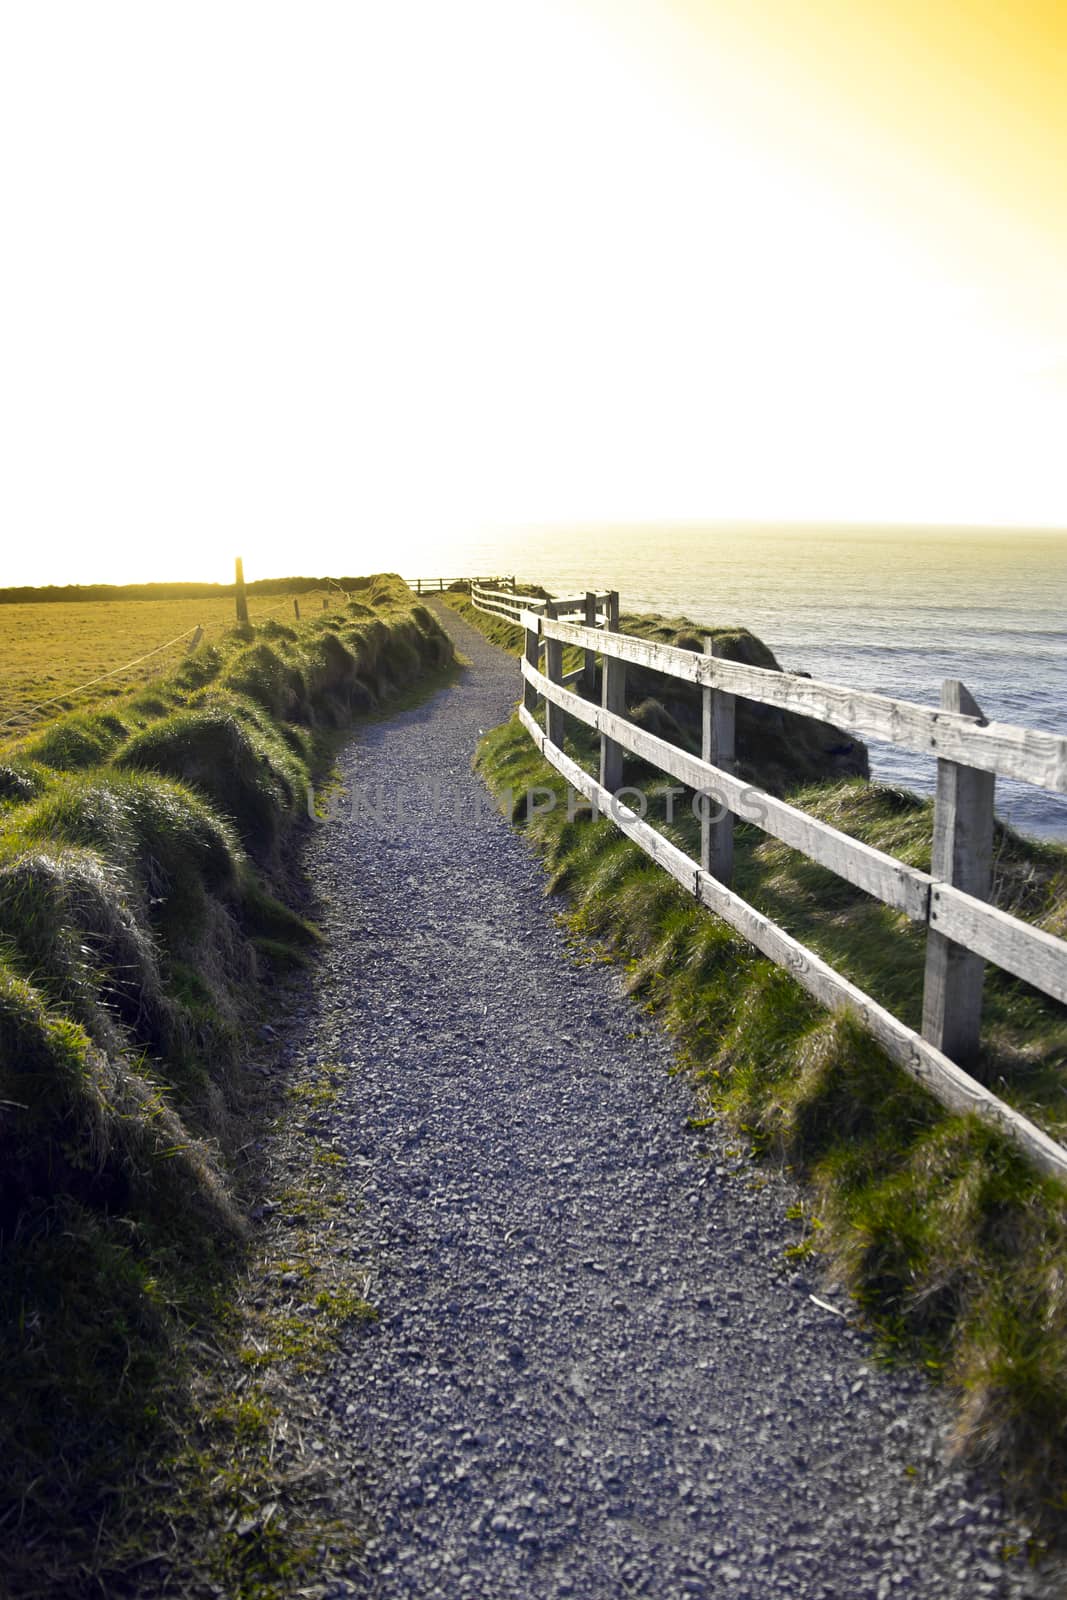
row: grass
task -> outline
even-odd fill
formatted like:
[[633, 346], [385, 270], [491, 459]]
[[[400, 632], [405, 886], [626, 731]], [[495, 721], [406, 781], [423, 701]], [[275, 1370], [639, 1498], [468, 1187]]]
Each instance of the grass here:
[[[266, 977], [274, 983], [313, 952], [319, 935], [301, 913], [292, 850], [306, 824], [308, 783], [325, 772], [354, 715], [382, 712], [449, 667], [452, 647], [436, 622], [396, 578], [372, 578], [356, 598], [294, 626], [273, 620], [208, 641], [169, 675], [106, 704], [70, 712], [0, 747], [0, 1363], [10, 1381], [0, 1434], [0, 1556], [13, 1595], [122, 1593], [151, 1523], [136, 1487], [154, 1460], [170, 1462], [163, 1474], [190, 1508], [202, 1504], [202, 1472], [248, 1431], [250, 1412], [205, 1433], [193, 1398], [209, 1367], [189, 1351], [224, 1344], [219, 1315], [252, 1261], [245, 1208], [260, 1094], [245, 1068]], [[361, 1312], [352, 1287], [323, 1272], [312, 1320], [271, 1312], [265, 1345], [282, 1365], [322, 1358], [331, 1331]], [[247, 1578], [226, 1569], [226, 1593], [263, 1593], [271, 1560], [280, 1584], [301, 1540], [273, 1520]], [[320, 1214], [337, 1164], [315, 1164], [310, 1150], [292, 1182], [304, 1185], [303, 1212]]]
[[[0, 605], [0, 724], [15, 716], [20, 722], [42, 701], [58, 700], [45, 715], [54, 715], [77, 706], [103, 703], [124, 697], [132, 688], [158, 678], [163, 671], [172, 671], [189, 645], [188, 639], [117, 678], [96, 686], [87, 696], [73, 696], [74, 689], [201, 625], [208, 640], [219, 641], [234, 625], [234, 599], [213, 597], [196, 599], [81, 601]], [[252, 625], [272, 615], [288, 621], [292, 616], [292, 602], [279, 595], [251, 593], [248, 598]], [[310, 599], [304, 609], [310, 617], [322, 601]], [[10, 729], [0, 727], [0, 739]]]
[[[540, 757], [516, 718], [484, 739], [475, 763], [505, 808], [534, 785], [557, 795], [556, 809], [527, 816], [521, 805], [511, 811], [547, 859], [550, 890], [568, 895], [570, 931], [627, 965], [629, 986], [671, 1030], [709, 1118], [725, 1118], [754, 1150], [784, 1162], [807, 1180], [810, 1197], [794, 1252], [842, 1277], [876, 1329], [886, 1358], [914, 1360], [951, 1389], [957, 1400], [957, 1447], [967, 1457], [991, 1462], [1048, 1536], [1063, 1539], [1067, 1514], [1067, 1190], [1032, 1170], [1016, 1149], [975, 1119], [951, 1116], [886, 1057], [850, 1014], [823, 1012], [794, 981], [688, 896], [606, 820], [567, 816], [564, 781]], [[924, 931], [747, 824], [735, 831], [735, 888], [913, 1026], [920, 1017]], [[1001, 1095], [1060, 1139], [1067, 1137], [1067, 1011], [992, 967], [987, 976], [980, 1075]], [[791, 786], [779, 744], [769, 764], [793, 802], [867, 843], [929, 868], [933, 807], [914, 796], [855, 778], [802, 781], [807, 756]], [[1067, 917], [1067, 848], [1024, 840], [998, 824], [994, 892], [997, 904], [1061, 934]], [[669, 826], [651, 801], [650, 819], [693, 854], [699, 831], [683, 797]], [[567, 738], [567, 752], [594, 771], [596, 744], [580, 729]], [[503, 626], [474, 612], [470, 619], [494, 638]], [[652, 774], [635, 765], [626, 775], [656, 789]]]
[[377, 1313], [367, 1297], [371, 1274], [368, 1263], [333, 1247], [344, 1203], [339, 1162], [326, 1171], [314, 1161], [317, 1143], [308, 1114], [337, 1098], [346, 1069], [330, 1063], [275, 1097], [271, 1148], [280, 1155], [263, 1188], [270, 1193], [270, 1209], [246, 1258], [239, 1292], [216, 1321], [220, 1351], [186, 1416], [166, 1472], [166, 1492], [153, 1507], [152, 1540], [142, 1528], [130, 1543], [130, 1554], [166, 1545], [166, 1559], [155, 1558], [168, 1581], [212, 1578], [227, 1595], [283, 1600], [299, 1583], [351, 1574], [361, 1551], [362, 1512], [336, 1517], [337, 1485], [329, 1480], [329, 1463], [309, 1445], [328, 1430], [301, 1375], [321, 1369], [346, 1331], [374, 1322]]
[[[334, 1248], [344, 1200], [338, 1170], [315, 1170], [316, 1137], [308, 1112], [338, 1098], [346, 1070], [331, 1062], [291, 1085], [279, 1073], [266, 1079], [256, 1111], [269, 1155], [243, 1178], [244, 1198], [260, 1220], [239, 1252], [196, 1258], [187, 1246], [164, 1272], [144, 1273], [137, 1239], [118, 1246], [100, 1221], [42, 1236], [43, 1250], [22, 1255], [20, 1290], [51, 1306], [47, 1360], [63, 1371], [68, 1414], [48, 1431], [59, 1478], [78, 1462], [100, 1480], [95, 1523], [54, 1517], [44, 1538], [36, 1526], [39, 1499], [55, 1504], [58, 1492], [38, 1479], [26, 1483], [17, 1509], [21, 1524], [4, 1567], [13, 1595], [30, 1596], [218, 1592], [244, 1600], [282, 1600], [301, 1584], [357, 1572], [364, 1524], [358, 1505], [338, 1519], [328, 1459], [316, 1454], [311, 1442], [328, 1433], [316, 1397], [300, 1376], [323, 1367], [344, 1333], [350, 1339], [377, 1316], [368, 1299], [370, 1263]], [[14, 1380], [39, 1380], [45, 1327], [22, 1324], [23, 1355], [10, 1366]], [[120, 1421], [124, 1432], [118, 1456], [108, 1430]], [[108, 1341], [99, 1337], [100, 1305], [106, 1306]]]

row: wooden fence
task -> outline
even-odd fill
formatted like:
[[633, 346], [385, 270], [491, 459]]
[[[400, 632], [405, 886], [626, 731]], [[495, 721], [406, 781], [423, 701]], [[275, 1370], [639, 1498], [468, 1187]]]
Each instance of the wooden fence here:
[[[1041, 1169], [1067, 1180], [1067, 1150], [966, 1072], [978, 1049], [983, 963], [990, 961], [1061, 1002], [1067, 1002], [1067, 943], [987, 903], [991, 887], [994, 778], [998, 773], [1067, 794], [1067, 737], [989, 722], [961, 682], [946, 681], [939, 709], [721, 659], [708, 639], [704, 655], [619, 633], [617, 593], [543, 601], [473, 587], [472, 599], [479, 608], [516, 619], [525, 631], [521, 720], [545, 757], [587, 800], [696, 897], [831, 1009], [851, 1008], [889, 1056], [953, 1111], [974, 1113], [1014, 1140]], [[734, 773], [734, 712], [737, 697], [830, 722], [848, 731], [937, 757], [932, 871], [921, 872], [737, 778]], [[730, 889], [733, 817], [748, 821], [928, 929], [921, 1033], [912, 1029]], [[622, 761], [627, 751], [717, 803], [719, 818], [705, 802], [699, 862], [622, 802]], [[632, 664], [696, 686], [703, 693], [703, 740], [699, 758], [627, 720], [625, 675]], [[600, 734], [600, 776], [595, 779], [563, 751], [567, 716]], [[591, 696], [597, 654], [603, 662], [601, 703], [567, 687], [578, 676]], [[561, 662], [566, 644], [585, 651], [585, 666], [564, 679]], [[540, 699], [546, 709], [543, 729], [534, 714]], [[561, 619], [581, 609], [582, 625]]]
[[419, 595], [443, 592], [451, 587], [454, 583], [468, 581], [460, 579], [451, 579], [438, 577], [426, 578], [413, 577], [402, 580]]
[[[581, 615], [587, 629], [609, 630], [618, 628], [618, 592], [599, 593], [588, 591], [570, 596], [543, 598], [514, 593], [514, 587], [509, 591], [484, 589], [476, 580], [472, 580], [471, 599], [475, 608], [487, 613], [499, 615], [521, 627], [524, 612], [533, 611], [548, 619], [556, 619], [576, 614]], [[558, 682], [564, 685], [580, 680], [585, 691], [591, 695], [595, 689], [596, 651], [590, 648], [585, 649], [583, 666], [566, 675], [562, 674], [562, 645], [547, 640], [546, 646], [547, 656], [558, 664]], [[527, 660], [536, 669], [538, 657], [527, 654]]]

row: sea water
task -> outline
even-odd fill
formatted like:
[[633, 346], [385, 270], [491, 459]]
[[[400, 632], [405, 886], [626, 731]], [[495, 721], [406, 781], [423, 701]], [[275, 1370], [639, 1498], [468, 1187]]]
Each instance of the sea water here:
[[[989, 719], [1067, 734], [1067, 531], [715, 524], [675, 526], [559, 528], [443, 542], [434, 558], [443, 576], [513, 572], [559, 593], [618, 588], [623, 609], [653, 610], [713, 626], [741, 624], [765, 640], [785, 669], [801, 669], [826, 681], [937, 707], [944, 678], [961, 678]], [[1027, 834], [1067, 839], [1067, 799], [1006, 779], [997, 779], [999, 815]], [[869, 741], [872, 777], [928, 795], [933, 789], [936, 765], [931, 758]]]

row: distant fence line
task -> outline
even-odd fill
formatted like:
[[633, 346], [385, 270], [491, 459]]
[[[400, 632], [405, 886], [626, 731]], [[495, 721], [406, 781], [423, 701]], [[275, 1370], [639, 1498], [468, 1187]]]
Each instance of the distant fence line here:
[[401, 579], [419, 595], [445, 591], [460, 583], [465, 584], [471, 581], [464, 578], [419, 577]]
[[[1013, 1140], [1040, 1169], [1067, 1180], [1067, 1150], [966, 1072], [979, 1047], [984, 961], [993, 963], [1062, 1003], [1067, 1003], [1067, 942], [991, 905], [995, 776], [1007, 776], [1056, 793], [1067, 794], [1067, 737], [987, 720], [963, 683], [946, 679], [938, 708], [723, 659], [710, 638], [702, 654], [620, 633], [618, 593], [538, 599], [473, 582], [470, 597], [478, 610], [513, 621], [524, 630], [522, 722], [545, 758], [585, 799], [696, 897], [830, 1009], [851, 1008], [887, 1054], [953, 1112], [973, 1113]], [[814, 718], [937, 760], [931, 872], [921, 872], [735, 776], [734, 725], [737, 698]], [[747, 821], [926, 928], [926, 959], [921, 1031], [915, 1031], [731, 889], [734, 816]], [[623, 755], [628, 752], [718, 803], [719, 815], [702, 817], [699, 862], [620, 801]], [[700, 688], [703, 697], [700, 758], [634, 724], [626, 716], [626, 674], [633, 665]], [[600, 735], [600, 779], [589, 774], [563, 750], [568, 716]], [[562, 652], [567, 645], [584, 650], [586, 665], [564, 677]], [[601, 700], [593, 700], [597, 657], [601, 663]], [[582, 624], [562, 618], [582, 610]], [[584, 695], [567, 686], [581, 679]], [[543, 705], [544, 727], [534, 714]]]

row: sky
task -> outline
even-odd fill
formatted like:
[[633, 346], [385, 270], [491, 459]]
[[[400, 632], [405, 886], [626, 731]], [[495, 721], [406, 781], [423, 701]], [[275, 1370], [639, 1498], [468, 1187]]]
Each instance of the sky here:
[[500, 527], [741, 519], [1067, 526], [1067, 10], [1059, 0], [558, 0], [320, 0], [316, 4], [9, 0], [0, 10], [0, 583], [228, 577], [239, 552], [250, 575], [437, 567], [453, 540]]

